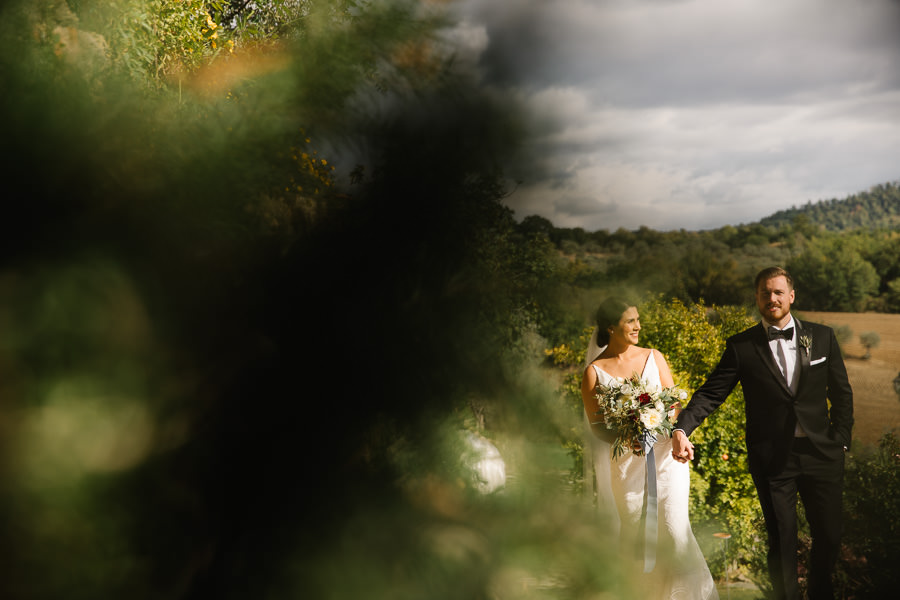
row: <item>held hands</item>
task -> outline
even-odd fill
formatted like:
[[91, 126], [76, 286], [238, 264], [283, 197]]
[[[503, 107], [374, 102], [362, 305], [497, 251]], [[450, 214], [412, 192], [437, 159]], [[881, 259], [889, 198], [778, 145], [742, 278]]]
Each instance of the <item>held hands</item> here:
[[684, 463], [694, 458], [694, 446], [688, 439], [685, 433], [681, 430], [674, 430], [672, 437], [672, 452], [673, 458], [679, 462]]

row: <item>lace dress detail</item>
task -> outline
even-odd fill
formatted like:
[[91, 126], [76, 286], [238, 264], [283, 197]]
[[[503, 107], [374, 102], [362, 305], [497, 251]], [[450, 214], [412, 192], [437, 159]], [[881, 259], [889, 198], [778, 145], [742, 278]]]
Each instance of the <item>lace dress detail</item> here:
[[[671, 439], [663, 438], [654, 445], [657, 484], [659, 536], [657, 546], [657, 565], [647, 576], [651, 591], [647, 598], [665, 600], [710, 600], [719, 598], [709, 570], [692, 530], [689, 518], [689, 496], [690, 474], [688, 463], [680, 463], [672, 457]], [[629, 452], [615, 460], [611, 459], [608, 443], [592, 443], [592, 450], [598, 493], [602, 507], [604, 499], [613, 501], [620, 525], [619, 537], [623, 548], [637, 547], [643, 506], [646, 474], [646, 458]], [[651, 386], [662, 388], [658, 368], [651, 351], [640, 377]], [[601, 385], [616, 379], [592, 363]]]

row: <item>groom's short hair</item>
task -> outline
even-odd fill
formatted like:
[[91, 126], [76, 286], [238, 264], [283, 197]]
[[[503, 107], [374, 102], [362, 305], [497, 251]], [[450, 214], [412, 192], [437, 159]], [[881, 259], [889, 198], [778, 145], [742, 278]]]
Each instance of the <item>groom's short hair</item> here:
[[756, 275], [755, 282], [754, 291], [758, 290], [761, 283], [780, 276], [784, 276], [790, 289], [794, 288], [793, 279], [789, 273], [783, 267], [773, 266], [762, 270]]

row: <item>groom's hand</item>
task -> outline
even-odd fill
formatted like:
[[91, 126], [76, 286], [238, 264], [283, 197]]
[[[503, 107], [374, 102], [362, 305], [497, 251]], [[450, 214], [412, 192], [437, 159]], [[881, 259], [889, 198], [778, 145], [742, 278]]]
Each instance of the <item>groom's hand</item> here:
[[681, 430], [674, 430], [672, 437], [673, 458], [679, 462], [684, 463], [694, 458], [694, 446], [688, 439], [686, 434]]

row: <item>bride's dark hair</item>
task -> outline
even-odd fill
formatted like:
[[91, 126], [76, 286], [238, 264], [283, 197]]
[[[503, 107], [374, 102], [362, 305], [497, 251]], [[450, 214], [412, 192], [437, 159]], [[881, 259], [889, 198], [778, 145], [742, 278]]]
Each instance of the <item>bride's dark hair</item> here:
[[598, 345], [603, 346], [609, 344], [609, 327], [618, 325], [619, 321], [626, 310], [636, 305], [634, 302], [616, 297], [612, 297], [606, 299], [600, 303], [595, 315], [595, 320], [597, 327], [597, 341]]

